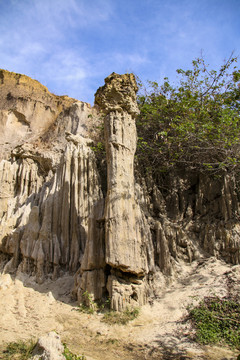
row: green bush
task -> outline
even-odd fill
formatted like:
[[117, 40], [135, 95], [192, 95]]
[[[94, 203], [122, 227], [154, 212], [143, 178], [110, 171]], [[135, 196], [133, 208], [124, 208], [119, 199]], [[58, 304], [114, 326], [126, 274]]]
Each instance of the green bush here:
[[231, 55], [218, 71], [209, 69], [204, 59], [200, 58], [192, 61], [192, 70], [178, 69], [179, 81], [176, 86], [171, 85], [168, 78], [164, 78], [162, 85], [149, 81], [147, 89], [139, 80], [140, 90], [138, 96], [138, 103], [140, 111], [137, 121], [138, 140], [137, 153], [138, 162], [150, 171], [155, 172], [162, 172], [174, 166], [191, 168], [215, 173], [224, 170], [234, 170], [240, 167], [240, 154], [239, 150], [240, 132], [240, 71], [236, 66], [237, 59]]
[[189, 310], [189, 315], [196, 329], [196, 339], [199, 343], [206, 344], [227, 344], [234, 348], [240, 349], [240, 304], [234, 299], [225, 298], [221, 299], [218, 297], [206, 297], [198, 306]]

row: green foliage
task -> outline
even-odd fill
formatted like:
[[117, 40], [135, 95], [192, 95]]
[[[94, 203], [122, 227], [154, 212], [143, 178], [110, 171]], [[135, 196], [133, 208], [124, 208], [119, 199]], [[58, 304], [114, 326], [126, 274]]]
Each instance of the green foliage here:
[[92, 145], [91, 148], [94, 151], [97, 158], [101, 159], [106, 156], [105, 144], [104, 137], [104, 121], [102, 116], [101, 121], [101, 122], [91, 130], [92, 132], [92, 137], [94, 141], [93, 147]]
[[[36, 346], [36, 342], [32, 340], [25, 342], [21, 341], [17, 342], [12, 342], [8, 344], [6, 348], [1, 352], [0, 350], [0, 358], [4, 360], [26, 360], [31, 358], [33, 354], [34, 347]], [[64, 350], [63, 354], [66, 359], [67, 360], [86, 360], [86, 358], [84, 355], [78, 356], [72, 353], [68, 348], [66, 344], [62, 344], [64, 345]]]
[[65, 343], [63, 344], [64, 346], [64, 350], [63, 354], [66, 359], [67, 360], [86, 360], [86, 357], [84, 355], [78, 356], [74, 354], [70, 351]]
[[109, 309], [110, 301], [110, 299], [105, 300], [104, 302], [102, 301], [98, 301], [98, 302], [93, 300], [92, 294], [91, 294], [87, 291], [86, 290], [83, 294], [83, 303], [81, 304], [80, 305], [78, 310], [85, 313], [92, 314], [103, 311], [107, 309]]
[[152, 169], [163, 171], [177, 165], [204, 170], [217, 172], [223, 169], [232, 170], [239, 167], [240, 161], [239, 149], [240, 127], [240, 72], [235, 65], [238, 59], [231, 55], [218, 71], [208, 69], [207, 65], [202, 57], [192, 61], [192, 70], [177, 69], [179, 80], [178, 85], [172, 86], [169, 82], [168, 78], [164, 78], [162, 85], [149, 81], [147, 90], [140, 83], [140, 91], [138, 95], [138, 101], [140, 112], [137, 122], [138, 140], [137, 157], [140, 162]]
[[86, 291], [83, 293], [84, 303], [80, 305], [81, 312], [82, 311], [91, 314], [93, 314], [97, 309], [97, 305], [93, 300], [92, 294], [91, 294], [87, 291]]
[[33, 350], [36, 344], [33, 340], [26, 342], [20, 341], [16, 342], [12, 342], [7, 345], [6, 349], [4, 349], [2, 354], [0, 354], [1, 355], [1, 359], [6, 360], [11, 360], [16, 359], [21, 360], [25, 360], [29, 359], [32, 355]]
[[[34, 347], [36, 346], [36, 342], [32, 340], [25, 342], [21, 341], [17, 342], [12, 342], [7, 345], [6, 349], [3, 350], [2, 353], [0, 351], [0, 358], [4, 360], [26, 360], [31, 358], [33, 353]], [[66, 344], [62, 344], [64, 345], [64, 350], [63, 354], [66, 359], [67, 360], [86, 360], [86, 358], [84, 355], [78, 356], [74, 354], [68, 349]]]
[[122, 312], [110, 311], [110, 299], [108, 299], [103, 302], [97, 302], [93, 300], [92, 295], [87, 291], [86, 290], [83, 294], [83, 299], [84, 299], [82, 304], [80, 304], [78, 311], [85, 312], [83, 313], [93, 314], [101, 312], [105, 312], [103, 316], [102, 321], [109, 324], [120, 324], [124, 325], [138, 317], [139, 313], [139, 309], [137, 308], [127, 308]]
[[217, 297], [206, 297], [197, 307], [190, 309], [189, 314], [197, 330], [196, 333], [196, 339], [199, 343], [206, 344], [227, 344], [234, 348], [240, 349], [240, 304], [233, 299], [221, 299]]
[[102, 154], [102, 156], [105, 152], [105, 146], [103, 142], [99, 141], [98, 143], [97, 141], [97, 144], [91, 147], [93, 151], [97, 153], [97, 155]]
[[105, 313], [103, 318], [103, 322], [104, 322], [111, 325], [116, 324], [126, 325], [128, 322], [133, 320], [138, 317], [140, 310], [137, 308], [126, 308], [123, 312], [111, 311]]

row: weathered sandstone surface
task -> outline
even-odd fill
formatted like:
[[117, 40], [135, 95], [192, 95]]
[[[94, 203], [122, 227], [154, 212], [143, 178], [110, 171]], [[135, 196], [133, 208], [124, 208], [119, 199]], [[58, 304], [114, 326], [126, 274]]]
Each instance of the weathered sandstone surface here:
[[[135, 121], [138, 111], [136, 100], [137, 87], [133, 74], [119, 75], [114, 73], [105, 79], [105, 85], [96, 92], [95, 107], [66, 96], [59, 97], [52, 94], [41, 84], [25, 76], [0, 70], [0, 265], [4, 272], [23, 272], [35, 277], [37, 283], [42, 283], [49, 277], [56, 279], [65, 272], [71, 273], [74, 278], [73, 294], [81, 301], [111, 298], [111, 307], [120, 311], [129, 305], [144, 305], [150, 297], [159, 295], [164, 276], [171, 278], [182, 263], [189, 263], [197, 259], [214, 256], [233, 264], [240, 264], [239, 186], [233, 177], [227, 174], [217, 178], [184, 170], [166, 173], [159, 180], [143, 175], [134, 163], [137, 136]], [[106, 157], [99, 164], [94, 147], [102, 119], [104, 119]], [[108, 169], [105, 173], [104, 163]]]
[[64, 346], [62, 345], [60, 337], [56, 332], [52, 331], [38, 339], [38, 341], [33, 351], [33, 355], [30, 360], [64, 360], [66, 359], [64, 355], [63, 354], [64, 350]]

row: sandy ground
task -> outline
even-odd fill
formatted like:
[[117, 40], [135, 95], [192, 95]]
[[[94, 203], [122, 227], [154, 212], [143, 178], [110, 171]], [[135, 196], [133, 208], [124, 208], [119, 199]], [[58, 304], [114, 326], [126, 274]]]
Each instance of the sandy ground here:
[[0, 348], [12, 341], [34, 339], [50, 331], [55, 330], [72, 351], [79, 354], [84, 354], [88, 360], [139, 359], [185, 359], [236, 360], [238, 353], [225, 348], [198, 345], [191, 338], [194, 334], [189, 321], [183, 321], [187, 314], [188, 305], [198, 303], [204, 296], [215, 295], [225, 296], [230, 292], [240, 294], [240, 266], [231, 266], [215, 259], [210, 259], [194, 262], [190, 265], [181, 265], [181, 270], [177, 280], [174, 280], [152, 305], [147, 305], [142, 308], [139, 317], [127, 325], [108, 325], [102, 322], [102, 315], [96, 314], [92, 315], [79, 312], [77, 304], [71, 301], [72, 277], [66, 275], [53, 282], [49, 280], [42, 285], [37, 285], [33, 279], [22, 274], [12, 277], [8, 274], [1, 274], [0, 279]]

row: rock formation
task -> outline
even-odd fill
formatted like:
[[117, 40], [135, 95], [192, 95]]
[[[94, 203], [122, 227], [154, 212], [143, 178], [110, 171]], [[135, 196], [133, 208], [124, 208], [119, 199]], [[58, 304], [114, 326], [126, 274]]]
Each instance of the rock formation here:
[[62, 345], [60, 337], [56, 332], [52, 331], [47, 334], [46, 335], [39, 338], [35, 347], [33, 350], [33, 355], [30, 360], [64, 360], [66, 359], [64, 355], [63, 354], [64, 350], [64, 346]]
[[[29, 135], [22, 133], [15, 133], [18, 138], [18, 146], [9, 143], [8, 138], [3, 139], [3, 159], [0, 164], [1, 193], [0, 202], [0, 235], [1, 239], [0, 244], [1, 256], [4, 261], [9, 260], [6, 270], [11, 271], [18, 269], [36, 276], [37, 282], [42, 282], [49, 273], [55, 278], [60, 270], [76, 272], [79, 267], [84, 250], [87, 237], [88, 220], [92, 205], [101, 197], [101, 191], [98, 185], [98, 176], [94, 154], [89, 145], [93, 142], [82, 135], [89, 133], [88, 127], [94, 112], [89, 105], [66, 97], [61, 98], [51, 94], [41, 85], [37, 82], [24, 76], [2, 71], [1, 100], [2, 107], [9, 108], [8, 113], [16, 109], [22, 118], [26, 118], [29, 124]], [[34, 109], [41, 107], [42, 111], [39, 116], [30, 112], [29, 107]], [[49, 110], [52, 116], [42, 129], [41, 120], [46, 121]], [[8, 122], [2, 122], [4, 129], [8, 134]], [[33, 122], [40, 123], [39, 128], [32, 126]], [[9, 96], [9, 89], [13, 95]]]
[[135, 119], [138, 113], [136, 98], [137, 86], [133, 75], [129, 74], [121, 76], [114, 73], [105, 80], [105, 86], [99, 89], [96, 94], [95, 100], [105, 114], [104, 124], [107, 160], [107, 183], [108, 183], [104, 217], [105, 221], [105, 259], [106, 263], [111, 269], [110, 275], [107, 280], [107, 287], [112, 303], [112, 308], [121, 310], [130, 303], [132, 299], [141, 305], [145, 303], [147, 296], [144, 282], [147, 274], [154, 271], [153, 250], [149, 226], [146, 221], [145, 216], [141, 211], [140, 207], [135, 197], [134, 158], [137, 142]]
[[[75, 279], [74, 293], [80, 301], [99, 300], [111, 297], [111, 308], [121, 310], [130, 305], [134, 306], [146, 303], [151, 295], [157, 295], [161, 284], [159, 278], [173, 276], [181, 267], [181, 262], [190, 262], [202, 257], [215, 256], [234, 264], [240, 264], [239, 192], [235, 179], [226, 173], [220, 179], [182, 169], [171, 170], [158, 179], [143, 174], [134, 162], [137, 138], [135, 120], [138, 113], [136, 98], [137, 87], [133, 74], [119, 75], [114, 73], [105, 79], [105, 85], [97, 90], [94, 107], [71, 98], [55, 96], [39, 83], [25, 76], [0, 70], [0, 266], [4, 272], [22, 271], [36, 278], [40, 283], [50, 276], [54, 279], [69, 271]], [[104, 118], [106, 158], [101, 160], [107, 164], [107, 175], [101, 168], [94, 149], [102, 118]]]

